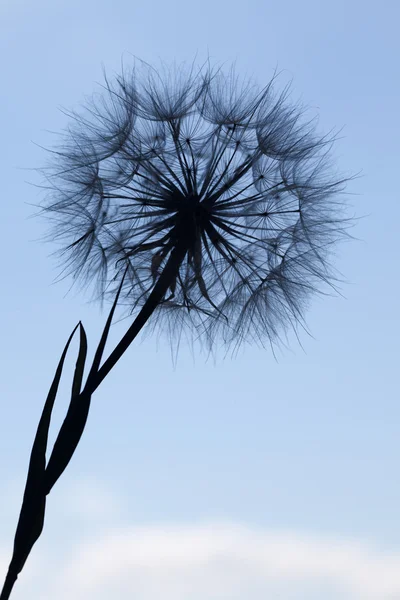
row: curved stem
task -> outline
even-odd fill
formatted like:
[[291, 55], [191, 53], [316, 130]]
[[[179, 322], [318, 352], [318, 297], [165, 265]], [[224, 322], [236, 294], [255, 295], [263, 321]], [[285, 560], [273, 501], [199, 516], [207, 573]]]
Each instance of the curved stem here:
[[17, 579], [17, 575], [9, 570], [8, 571], [4, 584], [3, 588], [0, 595], [0, 600], [8, 600], [9, 598], [14, 585]]
[[182, 243], [174, 248], [162, 272], [148, 298], [135, 320], [107, 359], [97, 372], [89, 376], [83, 392], [92, 394], [97, 388], [128, 348], [162, 300], [169, 288], [173, 283], [178, 274], [180, 266], [187, 252], [187, 245]]

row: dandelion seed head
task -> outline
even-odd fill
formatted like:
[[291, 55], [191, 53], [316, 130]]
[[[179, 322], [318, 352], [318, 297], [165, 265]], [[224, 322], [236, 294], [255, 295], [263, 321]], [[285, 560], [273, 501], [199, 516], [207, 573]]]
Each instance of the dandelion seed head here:
[[208, 65], [176, 68], [164, 74], [141, 62], [135, 68], [116, 77], [112, 84], [107, 78], [101, 95], [92, 98], [84, 113], [71, 113], [72, 121], [46, 172], [49, 190], [42, 208], [53, 225], [50, 235], [60, 243], [60, 254], [66, 272], [82, 283], [95, 284], [101, 297], [112, 297], [119, 285], [121, 272], [126, 272], [120, 300], [132, 314], [144, 305], [175, 248], [181, 248], [181, 257], [169, 286], [152, 319], [153, 327], [162, 327], [167, 335], [180, 337], [184, 331], [213, 343], [218, 339], [229, 346], [244, 342], [276, 342], [286, 330], [302, 325], [309, 297], [335, 280], [330, 259], [332, 246], [342, 238], [346, 230], [341, 198], [345, 180], [337, 176], [330, 159], [332, 138], [317, 136], [315, 123], [304, 119], [302, 108], [289, 102], [288, 89], [276, 94], [274, 77], [264, 89], [239, 78], [233, 69], [227, 74]]

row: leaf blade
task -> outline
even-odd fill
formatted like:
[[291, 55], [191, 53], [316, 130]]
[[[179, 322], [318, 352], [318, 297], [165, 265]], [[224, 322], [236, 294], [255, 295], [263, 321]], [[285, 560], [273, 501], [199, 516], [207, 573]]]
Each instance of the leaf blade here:
[[44, 490], [46, 495], [48, 494], [69, 463], [82, 435], [88, 416], [90, 405], [91, 396], [87, 394], [81, 393], [81, 388], [87, 353], [87, 338], [85, 330], [80, 322], [80, 344], [75, 369], [71, 392], [71, 399], [67, 412], [56, 439], [44, 473]]
[[51, 416], [68, 350], [73, 337], [80, 323], [79, 322], [70, 335], [64, 348], [45, 402], [32, 447], [22, 504], [15, 534], [13, 552], [5, 584], [0, 596], [0, 600], [7, 600], [14, 584], [26, 561], [34, 544], [40, 536], [44, 523], [46, 496], [44, 492], [44, 477], [46, 461], [46, 453]]

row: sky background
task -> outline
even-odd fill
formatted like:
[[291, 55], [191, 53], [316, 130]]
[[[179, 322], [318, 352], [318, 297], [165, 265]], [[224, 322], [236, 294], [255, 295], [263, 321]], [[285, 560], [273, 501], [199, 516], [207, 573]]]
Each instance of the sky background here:
[[[335, 262], [347, 281], [340, 296], [314, 300], [306, 319], [314, 337], [304, 336], [274, 358], [270, 351], [249, 346], [234, 359], [220, 357], [214, 362], [183, 348], [174, 367], [167, 342], [150, 337], [133, 345], [94, 396], [88, 425], [75, 457], [49, 497], [44, 534], [34, 548], [11, 598], [19, 600], [134, 598], [138, 600], [320, 600], [396, 600], [400, 598], [400, 462], [398, 374], [400, 324], [398, 307], [400, 202], [397, 181], [400, 155], [398, 3], [394, 1], [287, 2], [207, 0], [193, 5], [183, 0], [166, 2], [44, 1], [0, 0], [0, 170], [1, 190], [0, 499], [0, 578], [6, 573], [23, 492], [30, 450], [43, 403], [61, 351], [73, 326], [82, 318], [93, 352], [106, 316], [79, 289], [68, 293], [71, 281], [54, 284], [57, 263], [48, 255], [56, 248], [37, 241], [46, 231], [45, 223], [31, 217], [42, 196], [29, 182], [39, 182], [35, 172], [26, 170], [43, 166], [46, 156], [40, 145], [48, 146], [67, 122], [59, 107], [76, 108], [102, 79], [102, 63], [110, 74], [135, 55], [151, 63], [201, 59], [209, 55], [214, 62], [236, 62], [239, 74], [252, 75], [261, 85], [267, 83], [276, 67], [282, 71], [282, 84], [293, 78], [293, 98], [300, 98], [319, 115], [321, 131], [344, 127], [335, 151], [340, 170], [362, 174], [348, 186], [349, 213], [362, 217], [352, 232], [358, 240], [342, 245]], [[68, 376], [54, 412], [52, 441], [67, 407]], [[127, 322], [116, 325], [110, 339], [117, 340]]]

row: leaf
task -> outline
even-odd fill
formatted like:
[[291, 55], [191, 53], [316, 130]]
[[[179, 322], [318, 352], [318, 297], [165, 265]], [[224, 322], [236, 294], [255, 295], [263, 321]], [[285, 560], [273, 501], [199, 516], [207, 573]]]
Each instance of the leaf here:
[[85, 427], [90, 407], [92, 391], [88, 386], [92, 379], [97, 373], [105, 347], [112, 321], [126, 273], [125, 271], [107, 320], [86, 382], [85, 388], [81, 391], [82, 380], [87, 348], [85, 331], [81, 328], [81, 342], [72, 389], [71, 399], [67, 413], [55, 442], [45, 473], [45, 492], [48, 494], [69, 463], [79, 443]]
[[104, 328], [100, 341], [98, 345], [92, 365], [85, 386], [85, 390], [90, 390], [92, 394], [95, 389], [91, 389], [93, 379], [97, 373], [101, 362], [113, 317], [118, 301], [128, 269], [127, 267], [122, 277], [121, 282], [118, 289], [111, 309]]
[[87, 353], [87, 339], [85, 331], [81, 323], [79, 323], [80, 329], [80, 344], [78, 356], [76, 364], [75, 369], [74, 377], [72, 387], [72, 397], [76, 396], [80, 393], [82, 384], [83, 376]]
[[81, 394], [81, 389], [83, 376], [87, 353], [87, 339], [85, 331], [81, 323], [80, 326], [80, 344], [75, 369], [71, 393], [71, 398], [67, 413], [57, 437], [44, 474], [44, 490], [46, 495], [48, 494], [68, 464], [78, 444], [84, 429], [86, 423], [90, 405], [90, 395], [85, 394]]
[[18, 575], [21, 571], [32, 548], [42, 532], [45, 512], [45, 500], [44, 479], [46, 459], [46, 453], [51, 416], [58, 389], [67, 352], [76, 330], [81, 324], [79, 323], [74, 329], [68, 339], [63, 351], [42, 412], [32, 448], [23, 500], [14, 540], [14, 547], [7, 577], [12, 583], [4, 586], [0, 599], [6, 600], [11, 592], [12, 586]]
[[[64, 349], [46, 400], [33, 444], [22, 506], [15, 536], [13, 554], [3, 589], [0, 595], [0, 600], [8, 600], [14, 584], [25, 563], [34, 544], [40, 536], [44, 524], [46, 497], [72, 458], [83, 432], [89, 412], [92, 390], [87, 389], [92, 377], [96, 375], [102, 358], [112, 321], [126, 273], [125, 271], [100, 340], [87, 381], [85, 389], [81, 391], [87, 352], [87, 336], [80, 321], [71, 334]], [[51, 415], [56, 397], [67, 352], [71, 341], [78, 327], [80, 331], [80, 342], [71, 391], [71, 398], [67, 413], [59, 432], [46, 468], [46, 452]]]

